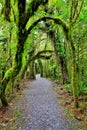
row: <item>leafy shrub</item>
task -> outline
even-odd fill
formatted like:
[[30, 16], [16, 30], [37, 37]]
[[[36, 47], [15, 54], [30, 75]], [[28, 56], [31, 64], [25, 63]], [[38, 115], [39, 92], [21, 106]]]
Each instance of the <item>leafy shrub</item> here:
[[87, 93], [87, 87], [85, 81], [81, 81], [80, 83], [80, 87], [78, 89], [78, 94], [83, 94]]
[[66, 84], [64, 85], [67, 90], [72, 93], [72, 89], [71, 84]]

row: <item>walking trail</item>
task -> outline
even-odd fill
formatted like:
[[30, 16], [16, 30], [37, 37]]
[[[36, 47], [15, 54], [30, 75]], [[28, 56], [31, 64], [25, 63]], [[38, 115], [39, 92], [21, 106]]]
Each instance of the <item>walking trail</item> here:
[[35, 80], [28, 84], [26, 84], [29, 89], [27, 89], [26, 93], [23, 98], [22, 101], [19, 101], [21, 105], [22, 109], [22, 113], [20, 119], [19, 118], [16, 122], [17, 130], [80, 130], [76, 128], [76, 129], [72, 127], [71, 122], [67, 121], [64, 116], [63, 112], [59, 104], [58, 103], [57, 99], [56, 99], [54, 91], [52, 89], [52, 82], [44, 78], [40, 78], [40, 77], [41, 76], [37, 75]]

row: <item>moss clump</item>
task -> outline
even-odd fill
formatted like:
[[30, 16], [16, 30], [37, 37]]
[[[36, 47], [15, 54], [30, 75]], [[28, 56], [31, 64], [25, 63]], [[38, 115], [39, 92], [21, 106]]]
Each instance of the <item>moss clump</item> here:
[[7, 71], [5, 74], [5, 78], [7, 79], [12, 78], [13, 73], [12, 73], [14, 69], [12, 68], [11, 68], [8, 70]]

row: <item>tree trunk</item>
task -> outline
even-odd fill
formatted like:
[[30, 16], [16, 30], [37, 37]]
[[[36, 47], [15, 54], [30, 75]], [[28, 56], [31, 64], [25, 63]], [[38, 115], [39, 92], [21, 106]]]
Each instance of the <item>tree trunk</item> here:
[[[22, 63], [22, 56], [24, 49], [24, 43], [28, 36], [28, 32], [29, 34], [30, 32], [35, 25], [31, 26], [33, 27], [28, 29], [30, 30], [26, 33], [26, 29], [25, 28], [27, 23], [29, 19], [29, 18], [33, 16], [35, 11], [36, 11], [41, 4], [44, 4], [48, 2], [48, 0], [42, 0], [44, 1], [40, 0], [39, 2], [39, 0], [35, 2], [36, 1], [32, 1], [30, 4], [30, 6], [27, 13], [25, 15], [26, 7], [26, 0], [18, 0], [18, 15], [19, 13], [18, 22], [18, 26], [17, 24], [18, 30], [18, 38], [17, 49], [14, 61], [14, 63], [10, 69], [6, 71], [5, 75], [2, 81], [0, 89], [1, 90], [0, 94], [0, 98], [3, 106], [7, 106], [8, 105], [7, 101], [5, 97], [5, 93], [6, 87], [8, 83], [10, 80], [11, 79], [17, 76], [21, 69]], [[5, 4], [6, 8], [5, 17], [9, 22], [10, 6], [10, 0], [5, 0]]]
[[8, 72], [6, 72], [1, 84], [1, 92], [0, 96], [3, 107], [4, 106], [8, 105], [7, 102], [6, 98], [5, 97], [5, 93], [6, 87], [9, 81], [13, 78], [17, 76], [17, 75], [20, 71], [22, 64], [22, 55], [24, 48], [23, 50], [24, 42], [24, 38], [22, 38], [19, 36], [18, 44], [17, 45], [17, 49], [16, 53], [13, 67], [8, 70], [6, 71]]
[[31, 79], [35, 79], [35, 65], [33, 60], [30, 65], [30, 77]]
[[72, 62], [72, 75], [71, 82], [73, 94], [75, 105], [75, 107], [78, 107], [79, 106], [78, 101], [78, 87], [76, 83], [76, 60], [75, 49], [74, 44], [72, 40], [71, 33], [71, 29], [70, 31], [69, 34], [70, 32], [69, 37], [69, 41], [71, 48]]
[[21, 72], [20, 77], [22, 79], [24, 79], [25, 73], [29, 64], [26, 63], [26, 64], [23, 68]]
[[57, 42], [55, 36], [52, 38], [51, 36], [51, 38], [53, 42], [54, 49], [56, 57], [57, 63], [59, 66], [60, 64], [61, 76], [61, 83], [63, 84], [68, 81], [68, 76], [67, 67], [65, 59], [65, 57], [59, 55], [57, 50], [56, 45]]
[[4, 15], [6, 20], [9, 21], [10, 21], [10, 13], [11, 9], [10, 0], [5, 0], [4, 11]]
[[43, 76], [43, 68], [42, 61], [39, 59], [38, 61], [40, 69], [40, 74], [42, 78]]
[[75, 57], [76, 59], [75, 55], [75, 51], [72, 47], [72, 78], [71, 83], [72, 81], [72, 87], [74, 99], [75, 103], [75, 107], [78, 107], [78, 91], [76, 83], [76, 61]]
[[5, 91], [3, 91], [5, 90], [1, 91], [1, 96], [0, 94], [1, 100], [1, 102], [4, 107], [8, 106], [8, 103], [5, 95]]

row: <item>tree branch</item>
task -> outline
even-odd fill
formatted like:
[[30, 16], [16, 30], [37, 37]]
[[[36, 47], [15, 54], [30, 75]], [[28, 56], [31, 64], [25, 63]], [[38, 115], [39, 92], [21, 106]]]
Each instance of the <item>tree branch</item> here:
[[33, 57], [35, 58], [31, 60], [40, 59], [44, 59], [48, 60], [53, 56], [51, 55], [47, 56], [43, 55], [39, 55], [38, 57]]
[[48, 56], [44, 55], [41, 54], [46, 53], [44, 54], [49, 53], [53, 53], [53, 51], [51, 50], [45, 50], [38, 52], [35, 56], [30, 59], [30, 61], [41, 58], [50, 59], [50, 57], [53, 55]]
[[10, 10], [11, 12], [10, 0], [5, 0], [4, 11], [4, 15], [6, 20], [10, 22]]
[[18, 7], [19, 17], [18, 24], [18, 28], [20, 28], [24, 29], [25, 27], [25, 21], [26, 17], [25, 12], [26, 4], [26, 0], [18, 0]]
[[[78, 18], [80, 14], [81, 10], [83, 6], [84, 0], [82, 0], [80, 4], [79, 5], [79, 1], [77, 0], [76, 1], [72, 0], [72, 3], [70, 11], [70, 24], [73, 26], [76, 22], [76, 21]], [[80, 6], [80, 7], [79, 8], [79, 6]]]
[[30, 17], [31, 17], [35, 14], [33, 13], [36, 12], [39, 6], [42, 4], [44, 5], [45, 4], [49, 1], [47, 0], [32, 0], [29, 4], [29, 6], [27, 10], [26, 16], [25, 25], [25, 27]]
[[14, 11], [12, 4], [11, 7], [13, 13], [14, 21], [16, 24], [17, 25], [16, 15], [15, 14], [15, 9]]
[[54, 22], [62, 27], [65, 34], [66, 34], [66, 38], [68, 33], [69, 27], [65, 22], [64, 20], [63, 22], [63, 20], [59, 18], [55, 18], [47, 16], [45, 16], [37, 20], [30, 26], [26, 32], [26, 36], [29, 36], [27, 35], [31, 33], [30, 32], [38, 23], [42, 21], [46, 21], [46, 19], [51, 20], [55, 21]]
[[74, 17], [73, 22], [72, 20], [72, 24], [73, 26], [76, 22], [80, 14], [81, 10], [83, 6], [84, 0], [82, 0], [81, 5], [79, 9], [79, 10]]

